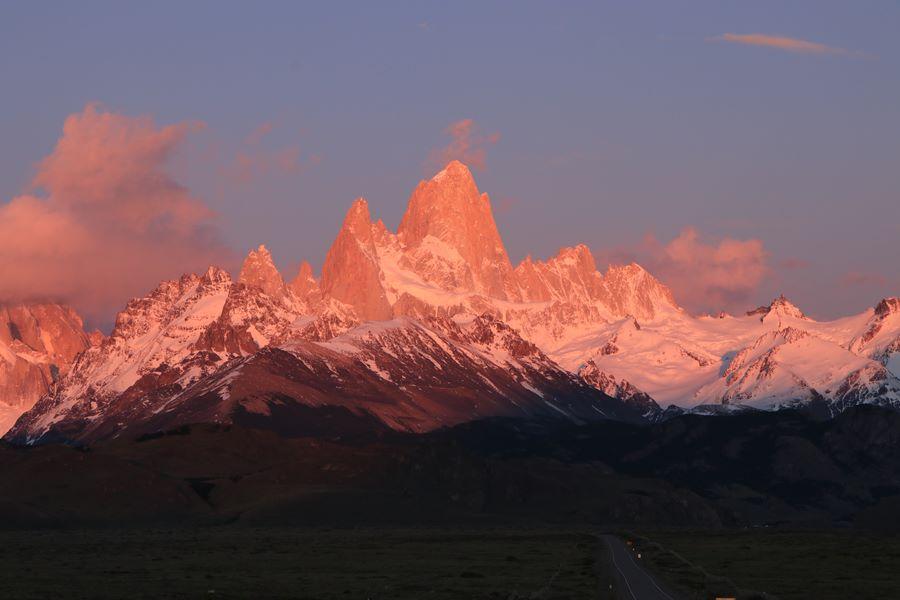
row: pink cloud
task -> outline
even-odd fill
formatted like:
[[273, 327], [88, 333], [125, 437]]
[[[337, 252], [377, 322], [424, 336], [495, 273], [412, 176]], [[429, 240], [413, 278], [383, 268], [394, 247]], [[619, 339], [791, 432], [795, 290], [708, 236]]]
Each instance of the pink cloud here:
[[757, 46], [766, 47], [794, 53], [819, 54], [832, 54], [843, 55], [856, 54], [845, 49], [791, 37], [770, 35], [757, 33], [747, 34], [726, 33], [709, 39], [715, 41]]
[[310, 166], [317, 164], [319, 160], [317, 156], [311, 156], [303, 161], [299, 146], [293, 145], [277, 149], [268, 149], [263, 146], [263, 139], [275, 129], [271, 122], [264, 122], [251, 132], [245, 140], [242, 148], [238, 151], [230, 164], [223, 169], [224, 176], [235, 184], [246, 185], [267, 177], [275, 175], [297, 175]]
[[264, 122], [258, 126], [249, 134], [245, 140], [245, 144], [251, 146], [257, 146], [262, 140], [262, 139], [272, 131], [274, 126], [271, 122]]
[[220, 262], [229, 255], [218, 239], [215, 213], [167, 174], [166, 165], [188, 135], [203, 126], [193, 122], [159, 127], [148, 117], [130, 117], [106, 111], [91, 103], [81, 112], [67, 117], [62, 135], [52, 153], [40, 162], [31, 187], [46, 193], [20, 196], [0, 206], [0, 300], [56, 299], [69, 302], [91, 319], [107, 318], [132, 296], [143, 295], [162, 279], [174, 277], [184, 272], [204, 270], [208, 265]]
[[498, 133], [494, 133], [485, 135], [478, 132], [478, 128], [472, 119], [463, 119], [449, 125], [443, 132], [452, 138], [447, 146], [431, 151], [427, 167], [429, 171], [440, 169], [452, 160], [459, 160], [471, 168], [481, 170], [486, 169], [486, 160], [487, 148], [497, 143], [500, 137]]
[[671, 288], [678, 302], [691, 311], [698, 312], [745, 309], [760, 285], [769, 274], [768, 255], [761, 241], [756, 239], [741, 240], [726, 238], [713, 242], [704, 241], [695, 228], [686, 228], [674, 239], [665, 244], [648, 234], [640, 247], [633, 249], [622, 249], [598, 253], [598, 257], [608, 258], [613, 263], [636, 261]]

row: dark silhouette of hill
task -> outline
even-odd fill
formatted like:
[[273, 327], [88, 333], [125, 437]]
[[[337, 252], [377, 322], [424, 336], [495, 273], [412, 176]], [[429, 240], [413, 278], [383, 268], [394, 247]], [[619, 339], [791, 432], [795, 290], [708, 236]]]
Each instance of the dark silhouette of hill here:
[[452, 523], [536, 523], [603, 526], [708, 528], [777, 525], [817, 527], [846, 526], [897, 528], [891, 516], [900, 504], [900, 413], [863, 405], [825, 421], [795, 411], [755, 412], [727, 417], [681, 416], [659, 424], [642, 426], [610, 421], [575, 427], [558, 421], [483, 420], [422, 435], [401, 434], [353, 422], [350, 435], [338, 436], [341, 414], [328, 437], [292, 437], [244, 426], [186, 426], [172, 431], [78, 447], [50, 444], [36, 447], [0, 446], [0, 476], [6, 489], [0, 500], [0, 524], [4, 527], [235, 523], [356, 526], [361, 525], [436, 525]]

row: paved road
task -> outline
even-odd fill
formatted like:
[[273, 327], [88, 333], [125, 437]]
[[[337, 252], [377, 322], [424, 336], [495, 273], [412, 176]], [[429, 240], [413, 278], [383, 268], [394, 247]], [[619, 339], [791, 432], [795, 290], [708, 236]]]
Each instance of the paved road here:
[[617, 586], [616, 592], [620, 600], [677, 600], [676, 597], [662, 589], [651, 575], [640, 565], [640, 561], [635, 559], [631, 551], [620, 538], [610, 535], [603, 535], [602, 538], [608, 547]]

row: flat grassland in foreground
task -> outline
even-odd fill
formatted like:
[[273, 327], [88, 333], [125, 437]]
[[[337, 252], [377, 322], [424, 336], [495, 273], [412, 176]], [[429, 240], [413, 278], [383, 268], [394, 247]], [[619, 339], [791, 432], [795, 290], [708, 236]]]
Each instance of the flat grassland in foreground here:
[[[764, 529], [714, 532], [647, 532], [642, 535], [708, 573], [727, 578], [739, 588], [764, 592], [783, 600], [828, 600], [900, 598], [900, 536], [883, 536], [840, 531], [817, 532], [813, 531], [783, 531]], [[673, 565], [671, 573], [661, 573], [667, 580], [691, 579], [690, 573], [681, 572]]]
[[373, 599], [526, 598], [538, 593], [541, 598], [591, 598], [597, 596], [596, 539], [588, 535], [535, 531], [324, 530], [227, 527], [195, 529], [159, 530], [49, 530], [0, 532], [0, 598], [102, 597], [155, 598], [163, 597], [220, 598], [247, 597]]

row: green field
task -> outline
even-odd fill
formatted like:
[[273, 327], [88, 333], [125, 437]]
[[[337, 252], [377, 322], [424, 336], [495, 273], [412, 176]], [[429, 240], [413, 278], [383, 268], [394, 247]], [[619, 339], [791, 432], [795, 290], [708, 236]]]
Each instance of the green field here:
[[900, 537], [867, 535], [849, 532], [784, 531], [756, 529], [724, 532], [652, 532], [643, 534], [649, 555], [659, 573], [685, 590], [688, 597], [704, 598], [703, 589], [744, 590], [764, 592], [781, 600], [828, 600], [900, 598]]
[[255, 529], [236, 527], [220, 527], [203, 529], [161, 530], [101, 530], [0, 532], [0, 598], [104, 597], [119, 598], [189, 597], [194, 598], [260, 597], [339, 599], [588, 598], [597, 596], [597, 542], [593, 536], [551, 532], [472, 531]]

